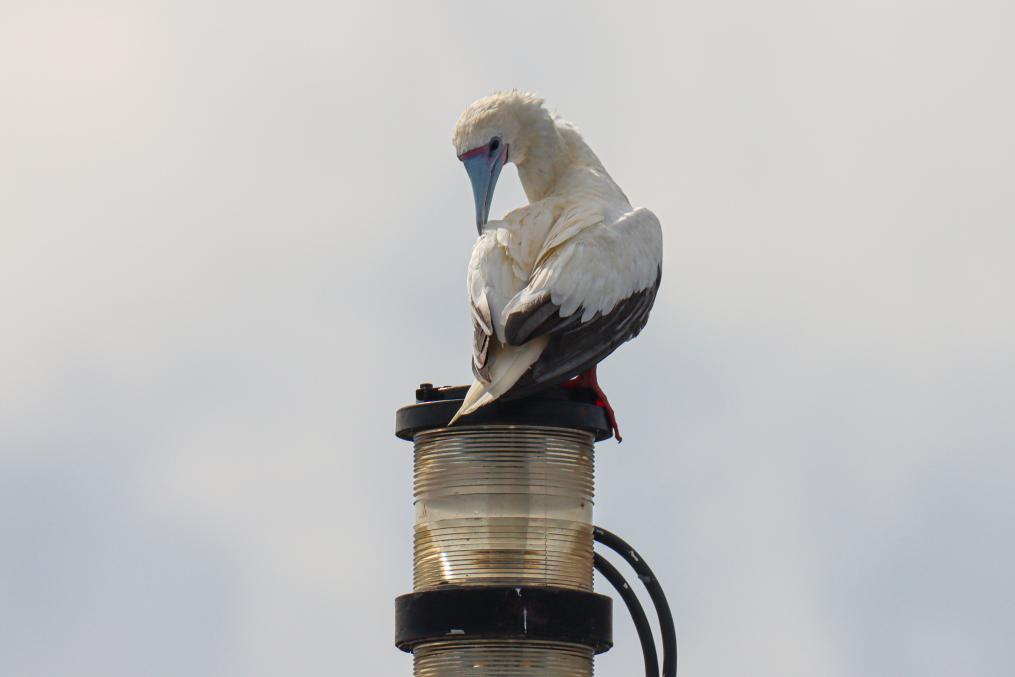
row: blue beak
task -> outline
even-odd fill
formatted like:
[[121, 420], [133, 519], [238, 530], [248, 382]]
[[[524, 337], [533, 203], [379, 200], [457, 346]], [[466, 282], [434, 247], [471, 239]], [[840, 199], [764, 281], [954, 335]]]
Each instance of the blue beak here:
[[476, 213], [476, 223], [478, 232], [482, 235], [483, 227], [488, 221], [489, 213], [497, 180], [507, 157], [507, 146], [505, 145], [492, 156], [488, 153], [467, 153], [462, 156], [462, 161], [472, 184]]

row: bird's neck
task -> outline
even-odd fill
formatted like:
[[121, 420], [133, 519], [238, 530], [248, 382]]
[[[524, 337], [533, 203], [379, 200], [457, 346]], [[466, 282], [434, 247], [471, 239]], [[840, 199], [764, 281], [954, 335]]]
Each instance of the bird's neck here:
[[530, 203], [544, 199], [554, 191], [560, 178], [574, 165], [590, 165], [602, 170], [601, 163], [584, 141], [574, 127], [562, 121], [547, 119], [544, 124], [531, 131], [525, 154], [521, 161], [517, 162], [518, 175]]
[[550, 154], [539, 153], [528, 156], [524, 163], [518, 164], [518, 175], [526, 195], [530, 202], [536, 202], [545, 198], [553, 191], [559, 176], [563, 173], [564, 168], [558, 158]]
[[522, 109], [518, 116], [522, 141], [519, 156], [514, 160], [517, 166], [519, 178], [530, 203], [543, 199], [552, 191], [558, 179], [562, 175], [570, 156], [565, 138], [561, 135], [555, 120], [541, 105]]

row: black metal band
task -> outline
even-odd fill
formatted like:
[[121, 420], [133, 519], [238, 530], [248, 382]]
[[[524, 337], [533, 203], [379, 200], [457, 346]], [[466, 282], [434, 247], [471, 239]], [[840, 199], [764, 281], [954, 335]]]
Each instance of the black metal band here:
[[396, 621], [395, 645], [403, 651], [410, 652], [420, 643], [452, 639], [522, 639], [556, 641], [591, 646], [597, 654], [612, 648], [612, 598], [594, 593], [561, 588], [537, 587], [477, 587], [449, 586], [437, 590], [406, 594], [395, 599]]
[[[604, 409], [595, 405], [595, 394], [586, 389], [554, 387], [519, 399], [493, 402], [461, 420], [460, 425], [508, 424], [574, 428], [590, 431], [598, 442], [611, 437], [612, 430]], [[423, 384], [416, 392], [417, 403], [400, 408], [396, 413], [396, 436], [410, 441], [420, 431], [445, 427], [459, 408], [469, 387], [465, 386], [434, 387], [430, 384]]]

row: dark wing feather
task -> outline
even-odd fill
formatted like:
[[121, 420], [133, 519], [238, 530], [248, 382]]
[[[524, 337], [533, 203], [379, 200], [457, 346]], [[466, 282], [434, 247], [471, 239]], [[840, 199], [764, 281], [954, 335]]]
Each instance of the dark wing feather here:
[[587, 322], [579, 322], [583, 312], [581, 308], [563, 319], [559, 314], [560, 307], [551, 302], [548, 294], [537, 295], [526, 307], [520, 308], [508, 318], [505, 327], [505, 336], [510, 344], [519, 345], [541, 335], [550, 335], [550, 342], [537, 361], [504, 397], [518, 397], [556, 385], [582, 373], [604, 359], [622, 344], [638, 335], [646, 324], [661, 281], [661, 266], [654, 284], [622, 300], [607, 314], [597, 314]]
[[471, 303], [471, 308], [474, 330], [472, 368], [473, 372], [477, 378], [484, 382], [490, 382], [489, 363], [489, 349], [493, 334], [491, 315], [488, 303], [484, 293], [479, 300]]
[[510, 314], [505, 323], [505, 338], [510, 345], [520, 345], [538, 336], [558, 332], [579, 321], [582, 315], [581, 309], [564, 318], [560, 317], [560, 307], [552, 302], [549, 292], [544, 291], [531, 297], [526, 304]]

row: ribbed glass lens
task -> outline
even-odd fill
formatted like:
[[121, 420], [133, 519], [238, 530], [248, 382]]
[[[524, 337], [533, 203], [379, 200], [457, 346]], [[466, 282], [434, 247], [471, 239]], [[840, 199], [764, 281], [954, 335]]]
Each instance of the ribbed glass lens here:
[[542, 585], [592, 590], [592, 517], [594, 477], [593, 434], [577, 430], [527, 426], [493, 425], [432, 430], [420, 433], [415, 437], [415, 507], [414, 590], [423, 591], [445, 584], [466, 585]]
[[435, 642], [417, 647], [414, 653], [414, 677], [590, 677], [593, 673], [593, 650], [586, 646], [553, 642], [502, 640], [472, 640]]

